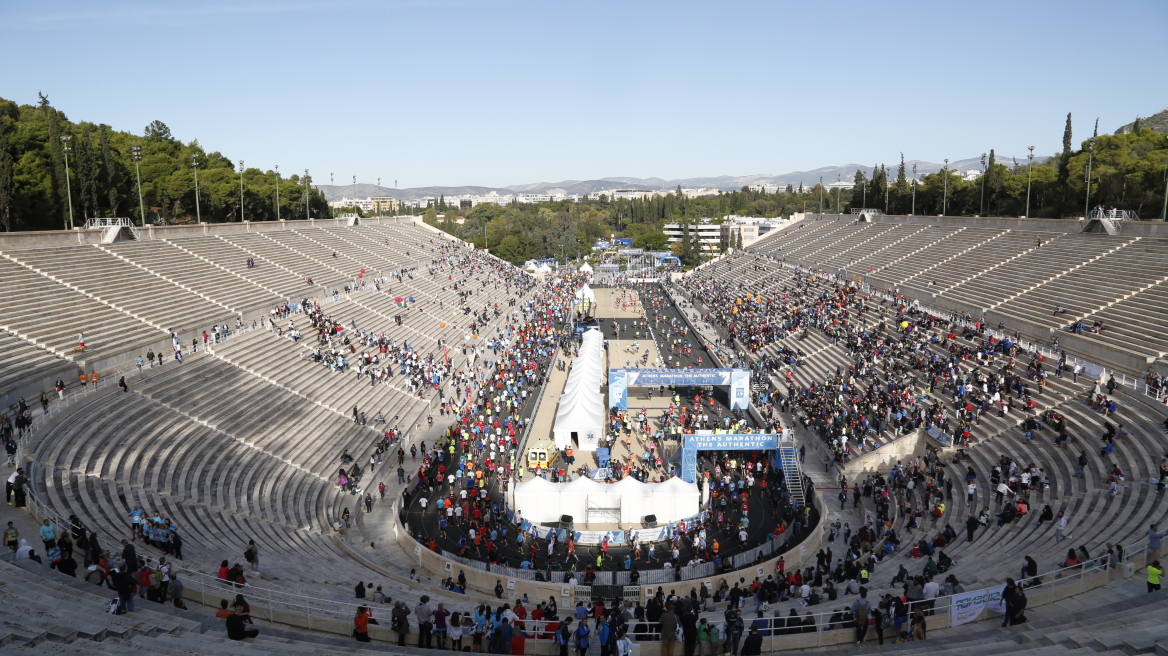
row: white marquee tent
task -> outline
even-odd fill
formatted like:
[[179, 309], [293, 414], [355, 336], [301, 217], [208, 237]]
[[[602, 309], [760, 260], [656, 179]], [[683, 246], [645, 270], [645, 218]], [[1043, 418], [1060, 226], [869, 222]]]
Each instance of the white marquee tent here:
[[561, 515], [571, 515], [577, 525], [582, 525], [589, 520], [589, 508], [620, 508], [620, 523], [627, 525], [640, 523], [646, 515], [655, 515], [659, 524], [669, 524], [698, 514], [700, 506], [700, 493], [696, 485], [686, 483], [680, 478], [674, 477], [665, 482], [646, 484], [628, 476], [615, 484], [601, 483], [583, 476], [568, 483], [552, 483], [540, 477], [516, 484], [514, 496], [516, 509], [521, 510], [524, 518], [537, 523], [558, 521]]
[[575, 299], [585, 299], [594, 304], [596, 301], [596, 296], [595, 291], [590, 288], [586, 283], [575, 294]]
[[604, 337], [598, 330], [593, 329], [584, 333], [578, 355], [572, 362], [572, 367], [560, 399], [553, 428], [553, 437], [556, 448], [562, 450], [571, 446], [575, 437], [578, 448], [583, 451], [595, 451], [604, 433], [606, 413], [601, 386], [604, 374]]

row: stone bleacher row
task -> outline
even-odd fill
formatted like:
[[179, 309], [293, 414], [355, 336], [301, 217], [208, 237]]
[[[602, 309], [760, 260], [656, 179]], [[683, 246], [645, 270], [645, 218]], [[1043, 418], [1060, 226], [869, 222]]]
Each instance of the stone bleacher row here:
[[[339, 635], [350, 622], [340, 619], [316, 618], [315, 626], [326, 631], [310, 633], [286, 630], [267, 624], [262, 616], [255, 617], [260, 636], [235, 642], [227, 638], [223, 621], [196, 610], [184, 611], [138, 598], [133, 614], [109, 615], [104, 610], [115, 593], [57, 573], [26, 560], [17, 565], [0, 563], [0, 642], [5, 654], [37, 654], [116, 655], [149, 653], [182, 656], [196, 654], [259, 655], [289, 654], [300, 655], [378, 653], [422, 653], [413, 648], [399, 648], [386, 645], [356, 643], [351, 638]], [[370, 636], [389, 642], [388, 608], [374, 608], [375, 616], [381, 619], [382, 626], [370, 626]], [[263, 607], [255, 605], [258, 600], [252, 595], [253, 612]]]
[[[0, 351], [0, 395], [18, 386], [21, 380], [40, 380], [75, 366], [83, 368], [119, 355], [124, 362], [144, 353], [146, 347], [164, 347], [170, 330], [179, 333], [184, 346], [201, 331], [213, 325], [228, 324], [283, 301], [321, 293], [323, 288], [356, 280], [364, 268], [364, 279], [430, 263], [432, 242], [442, 239], [429, 228], [408, 224], [303, 229], [21, 250], [0, 251], [0, 279], [11, 301], [0, 322], [0, 335], [9, 347]], [[85, 333], [86, 353], [73, 353], [80, 333]], [[28, 368], [24, 377], [6, 375], [10, 368]], [[246, 268], [247, 258], [255, 260], [254, 268]]]
[[[413, 601], [429, 587], [407, 581], [405, 565], [396, 579], [366, 568], [334, 539], [332, 527], [344, 508], [360, 512], [360, 497], [342, 494], [335, 485], [340, 453], [347, 448], [368, 471], [361, 485], [373, 489], [378, 479], [366, 466], [372, 443], [389, 426], [408, 432], [431, 412], [436, 393], [408, 394], [400, 376], [374, 386], [350, 372], [337, 375], [301, 356], [315, 345], [305, 314], [289, 316], [307, 336], [298, 346], [260, 329], [203, 349], [184, 364], [127, 376], [131, 392], [112, 387], [85, 399], [38, 437], [31, 447], [33, 494], [61, 516], [77, 514], [111, 551], [129, 532], [128, 514], [135, 504], [171, 517], [184, 539], [184, 566], [213, 575], [222, 559], [237, 562], [249, 538], [261, 545], [262, 580], [284, 591], [340, 600], [350, 598], [355, 580], [379, 580], [387, 594]], [[126, 336], [118, 348], [142, 347], [165, 326], [202, 308], [226, 324], [251, 305], [260, 313], [286, 298], [320, 294], [320, 282], [348, 282], [360, 270], [385, 273], [381, 288], [321, 300], [325, 312], [340, 321], [411, 344], [416, 352], [441, 358], [445, 341], [454, 371], [476, 357], [490, 359], [483, 344], [511, 312], [507, 301], [528, 290], [504, 289], [481, 264], [457, 269], [441, 263], [433, 274], [424, 266], [447, 255], [431, 251], [434, 233], [424, 228], [372, 227], [196, 238], [6, 253], [0, 269], [21, 278], [20, 292], [42, 286], [58, 295], [63, 313], [76, 320], [71, 304], [97, 318], [102, 331], [87, 326], [85, 339], [99, 352], [103, 334]], [[477, 314], [498, 307], [503, 314], [484, 323], [461, 310], [465, 304]], [[134, 297], [124, 278], [148, 281], [151, 291]], [[365, 411], [369, 425], [361, 426], [348, 419], [354, 405]], [[69, 284], [56, 282], [21, 261], [50, 269]], [[471, 294], [464, 304], [453, 288], [455, 282]], [[375, 474], [391, 480], [388, 458]], [[56, 348], [69, 349], [76, 336], [64, 336]], [[392, 300], [395, 296], [415, 298], [403, 308]], [[73, 265], [92, 267], [83, 275], [70, 273]], [[379, 411], [388, 418], [384, 425], [372, 421]], [[143, 555], [158, 556], [151, 547], [139, 546]], [[151, 323], [126, 314], [140, 311]], [[256, 268], [245, 268], [247, 257], [255, 258]], [[102, 274], [107, 263], [118, 275]], [[31, 317], [21, 327], [37, 329]], [[482, 336], [471, 336], [473, 320]], [[14, 336], [15, 344], [37, 348]], [[301, 277], [315, 277], [310, 288]]]
[[[1049, 342], [1052, 330], [1064, 329], [1079, 319], [1088, 325], [1099, 319], [1109, 326], [1101, 335], [1083, 335], [1117, 351], [1128, 352], [1154, 360], [1168, 354], [1168, 240], [1105, 234], [1069, 234], [1044, 230], [1015, 230], [911, 224], [861, 223], [820, 219], [779, 231], [753, 244], [750, 249], [793, 263], [861, 276], [876, 286], [901, 291], [917, 298], [930, 294], [988, 316], [992, 324], [998, 319], [1015, 320], [1025, 334]], [[1055, 306], [1066, 309], [1063, 315], [1054, 316]]]
[[[115, 389], [96, 395], [72, 412], [69, 423], [57, 423], [40, 438], [32, 455], [35, 495], [63, 515], [76, 514], [114, 552], [118, 538], [129, 536], [128, 516], [134, 505], [161, 512], [177, 525], [184, 540], [184, 565], [211, 574], [223, 558], [235, 562], [250, 538], [260, 544], [263, 568], [280, 579], [326, 585], [348, 580], [338, 576], [346, 559], [327, 537], [343, 503], [356, 511], [359, 499], [341, 494], [328, 478], [342, 449], [366, 450], [376, 434], [334, 414], [317, 411], [303, 400], [216, 359], [206, 356], [135, 381], [131, 394]], [[77, 426], [83, 426], [88, 439], [78, 440]], [[155, 550], [141, 547], [146, 556]]]
[[[1104, 432], [1103, 417], [1085, 404], [1085, 392], [1093, 384], [1085, 379], [1079, 384], [1052, 376], [1044, 394], [1035, 396], [1040, 411], [1052, 407], [1066, 418], [1072, 441], [1067, 449], [1054, 447], [1051, 429], [1044, 429], [1031, 443], [1024, 443], [1019, 423], [1025, 415], [1017, 412], [1002, 419], [988, 413], [972, 433], [980, 442], [968, 449], [971, 460], [947, 467], [955, 488], [944, 518], [924, 520], [917, 532], [906, 532], [901, 517], [895, 527], [903, 543], [933, 537], [949, 522], [962, 538], [945, 549], [959, 564], [953, 571], [969, 590], [972, 584], [1000, 581], [1004, 571], [1011, 576], [1027, 554], [1033, 556], [1046, 571], [1065, 555], [1068, 546], [1086, 545], [1093, 556], [1105, 552], [1107, 543], [1129, 545], [1139, 542], [1150, 523], [1161, 522], [1168, 513], [1168, 495], [1160, 494], [1148, 481], [1155, 476], [1162, 451], [1159, 424], [1164, 418], [1155, 403], [1139, 394], [1120, 396], [1121, 410], [1111, 421], [1124, 423], [1131, 436], [1116, 444], [1115, 452], [1101, 461], [1094, 438]], [[1051, 488], [1032, 497], [1032, 512], [1004, 529], [985, 529], [971, 545], [964, 540], [964, 520], [987, 505], [995, 514], [999, 508], [990, 500], [989, 474], [1002, 453], [1024, 466], [1034, 463], [1046, 470]], [[763, 348], [768, 353], [781, 345], [805, 351], [804, 365], [795, 370], [795, 381], [799, 386], [821, 381], [853, 364], [849, 353], [812, 328], [804, 341], [784, 340]], [[746, 293], [763, 291], [792, 278], [791, 268], [749, 257], [732, 257], [702, 272], [702, 276], [734, 281]], [[902, 563], [912, 572], [919, 572], [923, 563], [912, 561], [906, 548], [885, 559], [871, 587], [876, 591], [890, 590], [885, 583]], [[1038, 515], [1043, 505], [1049, 503], [1055, 511], [1064, 510], [1069, 520], [1067, 533], [1076, 539], [1054, 544], [1052, 522], [1039, 526]], [[1105, 493], [1111, 462], [1120, 466], [1127, 478], [1120, 495], [1110, 500]], [[973, 466], [979, 477], [977, 497], [972, 505], [966, 504], [963, 482], [966, 466]], [[1087, 451], [1091, 462], [1085, 480], [1072, 477], [1079, 449]], [[936, 389], [931, 397], [947, 408], [953, 400]], [[869, 328], [879, 321], [878, 312], [868, 312]], [[880, 442], [887, 443], [892, 436], [886, 434]], [[764, 280], [773, 275], [783, 282]]]

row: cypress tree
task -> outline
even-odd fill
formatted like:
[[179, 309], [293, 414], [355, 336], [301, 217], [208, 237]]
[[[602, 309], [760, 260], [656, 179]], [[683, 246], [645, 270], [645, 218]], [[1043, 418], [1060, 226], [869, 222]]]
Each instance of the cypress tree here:
[[118, 188], [121, 182], [111, 148], [109, 138], [109, 126], [102, 124], [100, 128], [100, 145], [104, 176], [102, 181], [106, 187], [108, 196], [110, 217], [118, 217], [118, 201], [119, 197]]
[[5, 117], [0, 117], [0, 224], [6, 232], [11, 231], [11, 210], [13, 186], [13, 159], [9, 147], [7, 121]]
[[80, 144], [76, 150], [77, 168], [77, 175], [79, 182], [80, 202], [83, 216], [87, 219], [96, 217], [98, 212], [97, 192], [98, 188], [98, 174], [89, 127], [86, 123], [82, 129], [82, 136]]

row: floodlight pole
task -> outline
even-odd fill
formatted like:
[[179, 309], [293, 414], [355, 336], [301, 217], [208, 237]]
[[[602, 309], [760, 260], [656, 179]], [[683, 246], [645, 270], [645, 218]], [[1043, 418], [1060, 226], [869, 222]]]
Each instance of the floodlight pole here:
[[71, 185], [69, 173], [68, 153], [72, 150], [68, 145], [71, 137], [67, 135], [61, 135], [60, 139], [62, 143], [62, 149], [64, 154], [66, 171], [67, 194], [69, 215], [69, 229], [72, 230], [74, 223], [73, 210], [71, 196]]
[[192, 154], [192, 164], [194, 172], [195, 192], [196, 209], [197, 217], [197, 222], [201, 224], [201, 215], [199, 195], [199, 188], [197, 174], [197, 167], [198, 163], [197, 158], [197, 154]]
[[274, 168], [276, 175], [276, 202], [277, 220], [280, 221], [280, 211], [279, 188], [279, 166], [275, 164]]
[[239, 159], [240, 185], [241, 200], [240, 211], [240, 222], [244, 222], [244, 161]]
[[1028, 146], [1029, 151], [1028, 158], [1029, 162], [1028, 167], [1028, 180], [1025, 218], [1030, 218], [1030, 214], [1029, 209], [1031, 193], [1033, 162], [1033, 157], [1034, 146]]
[[139, 164], [141, 157], [141, 148], [138, 146], [132, 146], [132, 156], [135, 163], [136, 175], [140, 205], [140, 217], [143, 227], [145, 226], [144, 204], [140, 178], [140, 169]]

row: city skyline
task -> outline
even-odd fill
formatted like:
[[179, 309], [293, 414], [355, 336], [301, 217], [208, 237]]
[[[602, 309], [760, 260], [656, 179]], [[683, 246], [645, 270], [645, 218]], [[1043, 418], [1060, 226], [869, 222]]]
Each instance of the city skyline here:
[[[466, 2], [334, 3], [249, 2], [179, 6], [127, 2], [0, 6], [0, 52], [12, 65], [0, 72], [0, 97], [33, 105], [40, 91], [70, 117], [140, 133], [151, 120], [162, 120], [180, 138], [267, 169], [310, 170], [321, 185], [333, 171], [338, 179], [405, 187], [478, 185], [487, 187], [620, 176], [667, 179], [805, 171], [846, 162], [887, 162], [889, 152], [936, 162], [997, 149], [999, 153], [1058, 152], [1067, 111], [1074, 113], [1074, 144], [1088, 137], [1097, 116], [1103, 132], [1164, 109], [1168, 98], [1142, 71], [1163, 69], [1168, 49], [1155, 28], [1168, 22], [1168, 6], [1152, 1], [1130, 0], [1101, 15], [1088, 2], [984, 3], [975, 7], [841, 2], [829, 14], [811, 3], [541, 5]], [[1123, 48], [1091, 48], [1076, 36], [1121, 31]]]

